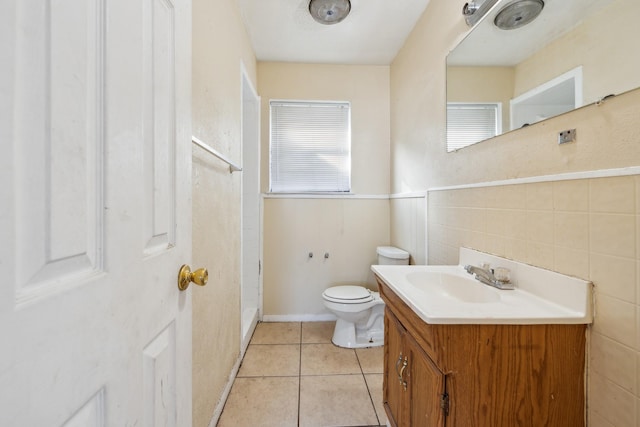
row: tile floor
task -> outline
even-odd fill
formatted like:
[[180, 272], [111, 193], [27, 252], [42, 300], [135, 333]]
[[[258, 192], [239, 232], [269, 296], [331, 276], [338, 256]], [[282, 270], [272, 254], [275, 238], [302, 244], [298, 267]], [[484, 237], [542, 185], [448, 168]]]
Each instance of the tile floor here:
[[383, 360], [383, 348], [345, 349], [334, 346], [331, 342], [334, 322], [293, 322], [289, 323], [261, 323], [257, 326], [217, 426], [222, 427], [277, 427], [298, 426], [302, 427], [373, 426], [386, 425], [386, 418], [382, 404]]

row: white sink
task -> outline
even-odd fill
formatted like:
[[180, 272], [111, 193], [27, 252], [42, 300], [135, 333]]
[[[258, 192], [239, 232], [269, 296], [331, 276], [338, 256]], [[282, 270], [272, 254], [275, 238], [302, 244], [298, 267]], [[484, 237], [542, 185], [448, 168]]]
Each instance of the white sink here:
[[425, 293], [426, 298], [435, 295], [439, 297], [448, 298], [462, 302], [471, 303], [494, 303], [500, 301], [501, 297], [499, 291], [488, 286], [477, 286], [478, 282], [471, 277], [461, 277], [450, 273], [430, 271], [415, 272], [408, 273], [406, 277], [408, 282], [417, 289]]
[[[592, 305], [592, 284], [587, 281], [461, 247], [460, 254], [460, 265], [455, 266], [383, 265], [372, 266], [372, 271], [420, 317], [427, 323], [440, 324], [587, 324], [593, 322]], [[488, 262], [493, 267], [505, 267], [511, 271], [511, 278], [517, 287], [513, 290], [500, 290], [481, 283], [468, 274], [461, 265], [469, 264], [478, 266]]]

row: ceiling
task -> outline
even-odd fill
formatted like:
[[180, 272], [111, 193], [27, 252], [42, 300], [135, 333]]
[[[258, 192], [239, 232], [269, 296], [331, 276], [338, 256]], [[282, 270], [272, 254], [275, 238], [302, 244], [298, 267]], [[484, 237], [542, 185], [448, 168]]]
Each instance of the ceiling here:
[[351, 12], [342, 22], [332, 25], [323, 25], [316, 22], [309, 13], [308, 8], [309, 0], [237, 0], [258, 61], [350, 64], [387, 65], [391, 63], [428, 4], [430, 0], [351, 0]]
[[466, 39], [461, 42], [447, 58], [447, 65], [468, 66], [514, 66], [554, 40], [570, 31], [584, 19], [613, 2], [613, 0], [545, 0], [545, 6], [541, 13], [533, 22], [516, 30], [500, 30], [493, 23], [495, 16], [510, 0], [500, 0], [486, 14]]

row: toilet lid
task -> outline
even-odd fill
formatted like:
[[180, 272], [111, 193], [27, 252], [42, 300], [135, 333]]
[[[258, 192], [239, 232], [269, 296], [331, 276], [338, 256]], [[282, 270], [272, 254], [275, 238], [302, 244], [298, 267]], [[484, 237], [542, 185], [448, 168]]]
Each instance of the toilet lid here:
[[351, 304], [364, 303], [372, 301], [374, 299], [371, 291], [361, 286], [337, 286], [326, 289], [323, 293], [324, 298], [330, 301]]

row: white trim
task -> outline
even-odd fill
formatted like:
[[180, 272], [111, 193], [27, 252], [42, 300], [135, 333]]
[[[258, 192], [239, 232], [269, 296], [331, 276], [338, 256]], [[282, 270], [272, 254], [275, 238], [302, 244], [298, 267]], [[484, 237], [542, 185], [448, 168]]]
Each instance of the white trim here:
[[[261, 100], [261, 98], [258, 93], [253, 84], [253, 83], [249, 77], [249, 74], [246, 67], [243, 60], [240, 61], [241, 73], [241, 80], [244, 75], [252, 93], [256, 99]], [[242, 86], [242, 80], [241, 82], [241, 88]]]
[[[246, 351], [259, 321], [258, 317], [258, 312], [257, 310], [251, 321], [249, 328], [249, 333], [245, 336], [243, 336], [243, 331], [241, 330], [241, 336], [242, 340], [241, 345], [241, 352], [243, 355]], [[241, 328], [244, 326], [241, 323]]]
[[257, 209], [255, 217], [257, 228], [257, 260], [252, 260], [261, 263], [262, 255], [261, 243], [263, 226], [261, 212], [262, 200], [259, 196], [260, 190], [260, 173], [261, 117], [261, 100], [256, 91], [242, 59], [240, 65], [241, 124], [241, 163], [245, 164], [245, 153], [247, 152], [246, 137], [245, 109], [247, 104], [254, 105], [256, 109], [254, 142], [257, 149], [255, 164], [257, 171], [253, 168], [241, 175], [241, 195], [240, 199], [241, 225], [240, 229], [241, 233], [240, 266], [241, 276], [239, 301], [241, 310], [240, 335], [241, 339], [241, 353], [245, 352], [259, 319], [259, 315], [262, 309], [261, 273], [258, 274], [255, 292], [256, 296], [256, 311], [250, 322], [245, 336], [245, 295], [247, 285], [245, 274], [245, 252], [247, 243], [245, 233], [245, 179], [254, 178], [256, 185], [255, 190]]
[[418, 198], [422, 198], [427, 196], [428, 192], [428, 190], [424, 191], [421, 191], [405, 193], [397, 193], [391, 194], [389, 195], [389, 199], [397, 199]]
[[427, 190], [428, 192], [452, 190], [463, 189], [512, 185], [546, 182], [573, 180], [625, 176], [636, 175], [640, 175], [640, 166], [632, 166], [630, 167], [587, 171], [573, 172], [559, 174], [538, 176], [494, 181], [438, 187], [434, 187]]
[[242, 361], [246, 351], [242, 350], [235, 362], [227, 381], [227, 382], [215, 409], [209, 424], [209, 427], [216, 427], [230, 393], [232, 387], [240, 367]]
[[[269, 191], [275, 193], [323, 191], [329, 193], [348, 192], [352, 191], [352, 174], [353, 158], [351, 101], [332, 101], [320, 100], [306, 101], [295, 99], [269, 99]], [[326, 164], [312, 161], [326, 149], [333, 150], [338, 148], [333, 159], [338, 167], [328, 168]], [[333, 137], [316, 139], [309, 132], [321, 124], [325, 128], [340, 132]], [[292, 123], [296, 123], [296, 129], [302, 131], [293, 143], [290, 133]], [[300, 121], [304, 110], [318, 120]], [[292, 163], [298, 166], [305, 164], [307, 170], [303, 171], [285, 166]], [[326, 114], [316, 115], [324, 109]], [[302, 122], [302, 128], [298, 128]]]
[[558, 85], [572, 79], [574, 80], [575, 96], [575, 108], [582, 106], [583, 99], [582, 88], [582, 66], [580, 65], [528, 91], [523, 93], [512, 99], [511, 98], [510, 104], [513, 109], [513, 104], [519, 104], [526, 100]]
[[330, 321], [334, 321], [338, 318], [332, 314], [293, 314], [289, 315], [263, 315], [263, 322], [311, 322]]
[[640, 175], [640, 166], [631, 166], [627, 167], [563, 173], [493, 181], [428, 188], [427, 190], [403, 193], [394, 193], [386, 195], [346, 194], [326, 194], [262, 193], [263, 199], [341, 199], [345, 198], [352, 199], [394, 199], [417, 198], [426, 197], [429, 192], [473, 188], [522, 184], [559, 181], [600, 178], [636, 175]]
[[303, 193], [262, 193], [262, 197], [265, 199], [346, 199], [372, 199], [387, 200], [391, 197], [387, 194], [377, 195], [368, 195], [349, 193], [320, 193], [316, 194], [312, 193], [307, 194]]
[[[573, 107], [570, 112], [583, 106], [583, 77], [582, 66], [580, 65], [528, 91], [523, 93], [516, 97], [510, 100], [509, 109], [510, 120], [509, 125], [510, 130], [515, 130], [520, 129], [522, 125], [515, 126], [515, 111], [520, 105], [525, 103], [532, 98], [552, 89], [568, 81], [573, 80], [574, 97], [573, 102]], [[540, 121], [560, 115], [561, 113], [556, 112], [539, 120]], [[537, 121], [528, 123], [530, 124], [538, 123]]]

